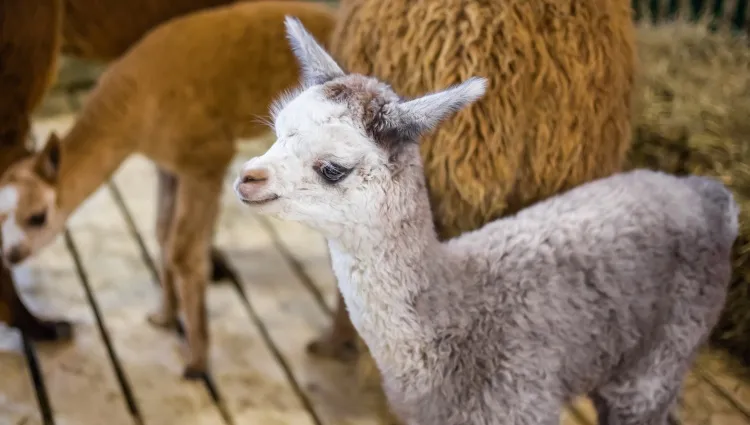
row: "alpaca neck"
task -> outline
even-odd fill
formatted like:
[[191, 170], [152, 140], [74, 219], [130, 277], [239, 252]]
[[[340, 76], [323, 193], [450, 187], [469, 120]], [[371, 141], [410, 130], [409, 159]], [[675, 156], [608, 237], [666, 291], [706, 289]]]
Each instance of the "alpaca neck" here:
[[417, 366], [414, 362], [421, 363], [425, 344], [434, 337], [432, 325], [420, 314], [415, 300], [452, 273], [451, 266], [452, 260], [439, 241], [435, 231], [421, 166], [408, 172], [415, 174], [404, 179], [412, 182], [406, 186], [389, 191], [389, 196], [399, 193], [398, 199], [393, 199], [406, 207], [387, 208], [391, 211], [398, 211], [398, 216], [391, 215], [375, 225], [355, 231], [347, 232], [347, 237], [329, 241], [335, 271], [339, 282], [339, 286], [354, 325], [367, 344], [370, 351], [382, 370], [389, 369], [392, 374], [402, 374]]
[[62, 216], [66, 218], [95, 191], [110, 178], [129, 155], [135, 151], [137, 137], [134, 133], [139, 127], [132, 114], [133, 107], [128, 91], [118, 90], [117, 84], [110, 84], [100, 91], [101, 86], [94, 92], [79, 115], [73, 127], [61, 142], [61, 161], [57, 184], [58, 190], [58, 207]]

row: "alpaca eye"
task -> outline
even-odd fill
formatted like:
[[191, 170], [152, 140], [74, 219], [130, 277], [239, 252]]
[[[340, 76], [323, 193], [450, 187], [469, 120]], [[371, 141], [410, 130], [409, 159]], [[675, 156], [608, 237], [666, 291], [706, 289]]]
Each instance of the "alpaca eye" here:
[[39, 227], [44, 225], [46, 221], [46, 211], [43, 211], [43, 212], [32, 215], [28, 218], [27, 222], [29, 226], [35, 227]]
[[337, 164], [328, 162], [323, 162], [320, 166], [316, 167], [316, 171], [329, 183], [335, 183], [339, 181], [347, 175], [348, 175], [351, 170]]

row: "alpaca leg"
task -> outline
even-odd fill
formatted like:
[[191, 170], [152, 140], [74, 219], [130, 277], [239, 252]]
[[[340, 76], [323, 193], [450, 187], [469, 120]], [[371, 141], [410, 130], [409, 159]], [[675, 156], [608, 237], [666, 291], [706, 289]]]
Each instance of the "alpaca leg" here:
[[185, 334], [187, 342], [187, 364], [183, 376], [188, 379], [196, 379], [204, 376], [207, 366], [209, 338], [205, 300], [205, 294], [210, 272], [210, 261], [209, 248], [214, 225], [218, 212], [223, 176], [205, 176], [200, 180], [181, 178], [178, 186], [173, 225], [167, 243], [167, 260], [176, 285], [180, 306], [184, 319]]
[[[619, 422], [612, 422], [610, 419], [613, 415], [611, 408], [607, 400], [598, 394], [598, 392], [594, 392], [589, 396], [596, 410], [598, 419], [597, 423], [600, 425], [609, 425]], [[674, 410], [674, 406], [667, 414], [666, 425], [679, 425], [681, 424]]]
[[339, 292], [337, 300], [337, 304], [333, 322], [331, 328], [322, 336], [308, 344], [307, 349], [309, 353], [322, 357], [333, 358], [343, 361], [349, 361], [356, 357], [357, 353], [356, 339], [358, 335], [350, 320], [343, 298]]
[[599, 425], [675, 425], [679, 423], [674, 412], [678, 395], [681, 388], [684, 376], [689, 366], [684, 357], [685, 351], [673, 351], [670, 343], [666, 342], [657, 350], [642, 360], [635, 369], [591, 394], [591, 398], [597, 412]]
[[159, 269], [161, 288], [161, 302], [158, 310], [148, 316], [149, 321], [156, 326], [166, 328], [174, 328], [177, 324], [177, 301], [173, 277], [167, 259], [167, 243], [173, 220], [175, 199], [177, 194], [178, 182], [176, 176], [161, 169], [157, 169], [158, 182], [157, 191], [157, 203], [156, 236], [161, 251]]
[[0, 264], [0, 321], [17, 328], [31, 339], [41, 341], [60, 341], [71, 340], [73, 333], [73, 327], [69, 321], [44, 320], [39, 318], [30, 312], [20, 297], [15, 286], [12, 275], [9, 270], [4, 266]]
[[[157, 239], [161, 242], [165, 238], [166, 232], [170, 225], [172, 217], [177, 184], [177, 178], [171, 173], [161, 168], [157, 167], [158, 182], [157, 201], [157, 227], [156, 225]], [[212, 245], [210, 250], [211, 266], [212, 266], [211, 277], [211, 281], [231, 280], [235, 280], [235, 274], [222, 251]]]
[[670, 396], [671, 401], [647, 401], [641, 396], [630, 394], [624, 394], [616, 397], [592, 394], [597, 415], [599, 425], [679, 425], [680, 423], [673, 411], [679, 389], [675, 389]]

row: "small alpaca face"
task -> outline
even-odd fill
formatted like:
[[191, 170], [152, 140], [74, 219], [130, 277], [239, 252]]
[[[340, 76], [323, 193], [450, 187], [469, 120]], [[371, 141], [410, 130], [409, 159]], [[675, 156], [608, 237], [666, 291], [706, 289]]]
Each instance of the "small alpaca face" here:
[[53, 133], [43, 151], [12, 165], [5, 173], [0, 180], [0, 229], [2, 236], [2, 256], [5, 263], [12, 266], [20, 263], [33, 254], [54, 235], [57, 221], [57, 210], [56, 206], [57, 192], [55, 184], [59, 162], [59, 141]]
[[402, 186], [397, 177], [404, 168], [419, 163], [418, 149], [403, 149], [416, 144], [421, 134], [433, 128], [443, 119], [484, 95], [486, 79], [472, 78], [461, 84], [414, 100], [404, 101], [386, 83], [356, 73], [347, 75], [296, 19], [287, 17], [285, 23], [292, 48], [302, 68], [303, 84], [301, 89], [278, 100], [272, 109], [277, 140], [265, 154], [247, 161], [234, 184], [235, 191], [240, 200], [260, 213], [303, 222], [331, 236], [377, 224], [388, 217], [390, 209], [399, 207]]
[[251, 159], [245, 163], [235, 184], [235, 190], [241, 201], [260, 213], [273, 215], [285, 219], [304, 222], [320, 230], [332, 230], [331, 226], [337, 227], [336, 223], [366, 224], [372, 220], [371, 216], [383, 202], [384, 194], [377, 189], [386, 185], [390, 178], [387, 152], [375, 144], [349, 116], [346, 105], [329, 101], [322, 87], [318, 86], [305, 91], [288, 103], [275, 117], [276, 142], [264, 155]]

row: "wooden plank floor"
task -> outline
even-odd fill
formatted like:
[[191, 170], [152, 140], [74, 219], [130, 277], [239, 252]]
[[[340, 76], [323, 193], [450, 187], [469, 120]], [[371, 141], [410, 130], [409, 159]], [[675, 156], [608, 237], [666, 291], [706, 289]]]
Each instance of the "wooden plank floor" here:
[[[252, 216], [225, 190], [216, 242], [228, 255], [238, 275], [237, 282], [223, 282], [209, 287], [208, 306], [212, 336], [210, 381], [189, 383], [180, 378], [183, 361], [179, 336], [149, 326], [144, 317], [157, 303], [159, 294], [154, 265], [159, 259], [154, 234], [156, 186], [154, 166], [141, 156], [130, 158], [112, 179], [83, 204], [68, 223], [68, 231], [25, 266], [15, 271], [23, 296], [35, 311], [52, 316], [63, 316], [76, 322], [76, 339], [70, 344], [28, 344], [14, 329], [0, 328], [0, 424], [116, 425], [227, 424], [376, 425], [373, 397], [357, 385], [352, 366], [310, 358], [303, 347], [329, 324], [336, 289], [324, 241], [319, 235], [300, 225]], [[684, 425], [750, 425], [750, 383], [737, 378], [726, 360], [715, 353], [706, 352], [686, 381], [679, 411]], [[582, 400], [563, 413], [560, 422], [566, 425], [593, 425], [595, 416], [589, 402]], [[71, 114], [36, 121], [34, 130], [41, 141], [52, 128], [63, 134], [73, 119]], [[245, 159], [264, 150], [263, 142], [245, 142], [227, 178], [227, 189], [238, 167]]]

